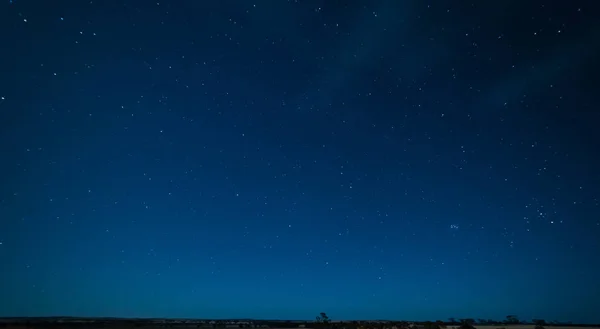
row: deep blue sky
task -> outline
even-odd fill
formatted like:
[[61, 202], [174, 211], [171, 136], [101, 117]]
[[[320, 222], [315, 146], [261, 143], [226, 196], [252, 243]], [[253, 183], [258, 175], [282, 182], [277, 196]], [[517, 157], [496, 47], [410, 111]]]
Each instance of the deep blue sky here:
[[336, 319], [393, 319], [426, 320], [467, 317], [500, 319], [511, 313], [526, 318], [599, 323], [600, 195], [599, 64], [600, 12], [591, 1], [345, 1], [190, 1], [104, 0], [86, 1], [8, 0], [0, 5], [0, 316], [40, 316], [55, 315], [128, 317], [271, 318], [312, 319], [321, 311]]

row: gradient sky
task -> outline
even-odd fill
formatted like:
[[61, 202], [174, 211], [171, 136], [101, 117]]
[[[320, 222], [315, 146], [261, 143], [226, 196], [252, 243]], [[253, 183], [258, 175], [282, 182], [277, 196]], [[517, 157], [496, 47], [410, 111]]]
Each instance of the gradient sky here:
[[599, 8], [590, 1], [387, 1], [97, 0], [91, 1], [5, 0], [0, 7], [0, 316], [77, 316], [313, 319], [321, 311], [336, 319], [389, 319], [430, 320], [465, 317], [502, 319], [510, 313], [525, 318], [598, 323], [600, 237], [600, 145], [598, 85], [600, 46]]

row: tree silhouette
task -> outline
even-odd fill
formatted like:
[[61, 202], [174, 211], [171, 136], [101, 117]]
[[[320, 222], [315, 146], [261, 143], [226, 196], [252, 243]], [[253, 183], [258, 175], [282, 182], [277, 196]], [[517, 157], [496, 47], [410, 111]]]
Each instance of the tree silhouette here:
[[330, 322], [330, 318], [325, 314], [327, 313], [322, 312], [319, 314], [321, 315], [316, 317], [316, 322], [321, 323], [328, 324]]
[[519, 324], [519, 320], [517, 316], [515, 315], [510, 315], [506, 316], [506, 323], [509, 324]]
[[437, 323], [431, 322], [432, 321], [427, 321], [423, 324], [424, 328], [425, 329], [440, 329], [440, 328]]
[[475, 323], [474, 319], [467, 318], [465, 319], [460, 319], [461, 323], [459, 327], [461, 329], [474, 329], [476, 328], [472, 325]]
[[546, 325], [546, 321], [542, 319], [533, 319], [532, 321], [535, 325], [535, 329], [544, 329], [544, 325]]

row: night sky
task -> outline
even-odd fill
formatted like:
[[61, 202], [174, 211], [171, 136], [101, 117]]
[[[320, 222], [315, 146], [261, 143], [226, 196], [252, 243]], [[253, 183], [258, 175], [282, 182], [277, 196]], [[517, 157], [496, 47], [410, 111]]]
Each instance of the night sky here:
[[503, 319], [506, 315], [578, 322], [599, 322], [600, 270], [600, 101], [599, 97], [600, 9], [591, 1], [444, 1], [164, 0], [64, 0], [5, 0], [0, 6], [0, 316], [77, 316], [310, 319], [324, 311], [333, 319], [387, 319], [430, 320], [465, 317]]

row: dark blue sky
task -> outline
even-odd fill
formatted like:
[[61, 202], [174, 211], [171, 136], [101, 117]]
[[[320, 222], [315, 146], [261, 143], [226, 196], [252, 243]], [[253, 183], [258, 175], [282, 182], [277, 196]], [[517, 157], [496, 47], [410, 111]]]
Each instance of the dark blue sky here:
[[145, 1], [6, 1], [0, 5], [0, 267], [0, 316], [72, 315], [77, 316], [313, 319], [320, 311], [335, 319], [386, 319], [429, 320], [467, 317], [500, 319], [511, 313], [526, 318], [599, 323], [600, 195], [598, 111], [600, 12], [591, 1], [298, 1]]

